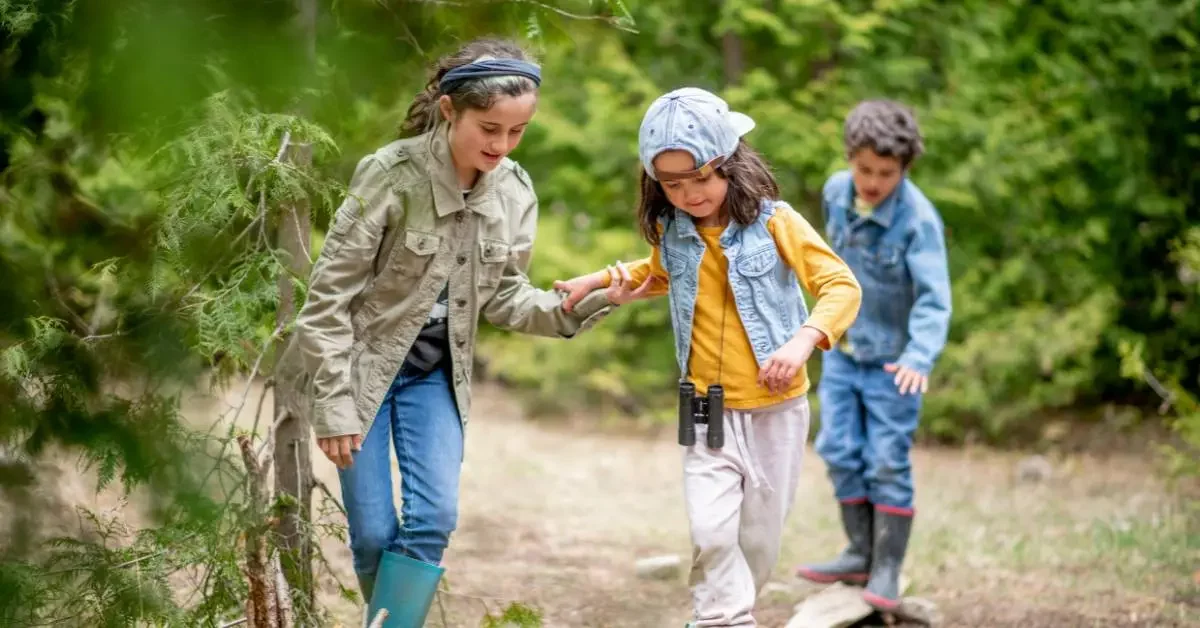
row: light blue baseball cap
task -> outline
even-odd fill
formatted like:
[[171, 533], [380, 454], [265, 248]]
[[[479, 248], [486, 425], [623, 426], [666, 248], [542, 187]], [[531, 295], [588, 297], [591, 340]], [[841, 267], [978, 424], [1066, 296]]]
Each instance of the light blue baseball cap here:
[[[650, 105], [643, 119], [639, 132], [639, 155], [646, 173], [654, 180], [671, 180], [705, 175], [718, 167], [736, 151], [740, 137], [754, 128], [755, 122], [747, 115], [732, 111], [723, 99], [705, 90], [693, 87], [683, 87], [662, 95]], [[684, 173], [657, 172], [653, 165], [654, 158], [666, 150], [685, 150], [693, 156], [697, 166], [695, 170]]]

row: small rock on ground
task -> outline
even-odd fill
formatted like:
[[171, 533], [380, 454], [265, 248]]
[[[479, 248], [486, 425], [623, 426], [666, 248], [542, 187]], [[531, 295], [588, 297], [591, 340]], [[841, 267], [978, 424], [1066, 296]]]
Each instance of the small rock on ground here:
[[664, 555], [638, 560], [635, 567], [638, 578], [646, 579], [667, 580], [678, 577], [682, 570], [682, 561], [678, 555]]
[[1017, 466], [1017, 477], [1020, 482], [1025, 483], [1040, 483], [1051, 479], [1053, 472], [1053, 466], [1049, 460], [1045, 457], [1040, 455], [1035, 455], [1026, 458], [1020, 461]]
[[[848, 585], [843, 583], [835, 583], [808, 597], [796, 606], [794, 615], [785, 628], [848, 628], [878, 613], [862, 599], [862, 587]], [[889, 615], [904, 625], [935, 626], [940, 624], [942, 617], [935, 604], [929, 600], [913, 597], [904, 597], [899, 608]], [[909, 582], [901, 576], [901, 591], [907, 591]]]
[[835, 583], [803, 601], [796, 608], [796, 612], [785, 628], [845, 628], [871, 615], [874, 611], [862, 598], [862, 588]]

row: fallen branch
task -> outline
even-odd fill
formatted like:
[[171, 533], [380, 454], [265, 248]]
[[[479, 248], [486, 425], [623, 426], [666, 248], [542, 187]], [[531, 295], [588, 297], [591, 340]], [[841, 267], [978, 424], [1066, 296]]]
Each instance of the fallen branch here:
[[294, 612], [292, 604], [290, 588], [284, 576], [281, 562], [278, 553], [275, 553], [274, 564], [276, 591], [279, 625], [281, 628], [286, 627], [290, 627], [294, 625]]
[[385, 620], [388, 616], [388, 612], [387, 609], [380, 609], [379, 611], [370, 623], [368, 628], [382, 628]]

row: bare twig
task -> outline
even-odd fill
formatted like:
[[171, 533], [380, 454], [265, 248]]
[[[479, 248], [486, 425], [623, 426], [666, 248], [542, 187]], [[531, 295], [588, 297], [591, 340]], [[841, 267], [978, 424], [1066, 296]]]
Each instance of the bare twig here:
[[503, 0], [519, 3], [532, 5], [570, 19], [587, 21], [591, 20], [607, 22], [617, 28], [632, 33], [637, 33], [637, 30], [623, 24], [617, 16], [575, 14], [551, 5], [535, 0]]
[[1143, 377], [1147, 384], [1162, 398], [1162, 403], [1159, 408], [1160, 414], [1165, 414], [1171, 407], [1174, 403], [1175, 399], [1174, 393], [1166, 388], [1153, 374], [1150, 370], [1143, 368]]
[[576, 14], [554, 6], [535, 0], [479, 0], [475, 2], [467, 2], [452, 0], [420, 0], [420, 2], [427, 4], [462, 7], [485, 3], [508, 2], [532, 5], [543, 10], [555, 13], [565, 18], [584, 21], [602, 21], [620, 30], [634, 34], [639, 33], [636, 29], [627, 25], [622, 19], [616, 16]]
[[243, 617], [220, 625], [220, 628], [231, 628], [235, 626], [239, 626], [244, 624], [248, 621], [246, 617]]
[[391, 14], [394, 20], [403, 30], [408, 41], [414, 48], [421, 57], [426, 57], [425, 52], [421, 46], [405, 20], [401, 19], [391, 7], [389, 3], [384, 0], [375, 0], [376, 4]]
[[286, 130], [285, 131], [282, 138], [281, 143], [274, 160], [275, 163], [280, 163], [289, 146], [290, 142], [290, 131]]
[[52, 268], [47, 265], [45, 272], [47, 284], [54, 298], [71, 320], [77, 327], [79, 331], [86, 335], [90, 335], [90, 331], [86, 322], [66, 302], [60, 291], [57, 280], [54, 276]]
[[[151, 553], [108, 567], [108, 569], [117, 570], [140, 565], [140, 563], [162, 556], [170, 552], [172, 548], [164, 548], [164, 549]], [[83, 571], [88, 571], [91, 567], [70, 567], [46, 572], [47, 576], [59, 575]], [[187, 534], [180, 538], [177, 544], [181, 544], [196, 536], [198, 532], [193, 532]]]
[[[299, 445], [299, 441], [293, 440], [290, 446], [293, 456], [293, 462], [294, 468], [299, 469], [301, 468]], [[297, 472], [295, 491], [294, 495], [298, 497], [302, 495], [302, 483], [303, 479], [301, 474]], [[311, 498], [311, 491], [310, 489], [309, 497]], [[311, 507], [309, 515], [311, 515]], [[283, 415], [286, 417], [289, 415]]]
[[237, 410], [233, 416], [232, 423], [236, 424], [237, 419], [241, 411], [244, 407], [255, 378], [256, 378], [268, 348], [278, 337], [283, 328], [283, 324], [279, 324], [275, 328], [272, 333], [262, 346], [250, 373], [247, 377], [246, 384], [243, 390]]
[[[274, 378], [268, 378], [264, 383], [256, 408], [252, 433], [257, 434], [260, 420], [267, 393], [274, 387]], [[264, 450], [267, 446], [265, 442], [260, 447], [257, 453], [257, 457], [261, 458]]]
[[328, 486], [321, 480], [314, 478], [314, 486], [322, 491], [330, 501], [334, 503], [344, 516], [346, 516], [347, 512], [344, 506], [332, 493]]
[[290, 416], [284, 413], [280, 418], [275, 421], [269, 429], [263, 444], [260, 449], [261, 453], [259, 463], [264, 470], [273, 466], [274, 458], [274, 450], [277, 432], [279, 428]]
[[[290, 214], [298, 235], [297, 239], [306, 260], [312, 260], [311, 254], [308, 248], [308, 243], [303, 235], [303, 230], [299, 222], [298, 213], [294, 210], [287, 212]], [[285, 272], [290, 269], [285, 266]]]
[[251, 389], [269, 345], [275, 341], [282, 329], [282, 325], [277, 325], [270, 337], [265, 341], [251, 370], [246, 379], [246, 383], [243, 389], [240, 401], [236, 407], [231, 409], [233, 417], [230, 421], [225, 439], [223, 439], [220, 450], [217, 456], [218, 462], [206, 475], [200, 486], [205, 487], [211, 477], [221, 465], [222, 460], [236, 429], [237, 419], [245, 405]]

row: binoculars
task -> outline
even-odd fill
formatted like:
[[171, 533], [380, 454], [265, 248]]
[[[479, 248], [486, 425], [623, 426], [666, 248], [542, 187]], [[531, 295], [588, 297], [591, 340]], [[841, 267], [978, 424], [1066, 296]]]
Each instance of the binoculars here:
[[696, 442], [695, 423], [707, 424], [706, 443], [709, 448], [716, 449], [722, 448], [724, 440], [723, 427], [724, 395], [722, 386], [718, 384], [709, 385], [704, 397], [696, 396], [694, 383], [682, 380], [679, 384], [679, 415], [678, 440], [680, 445], [691, 446]]

